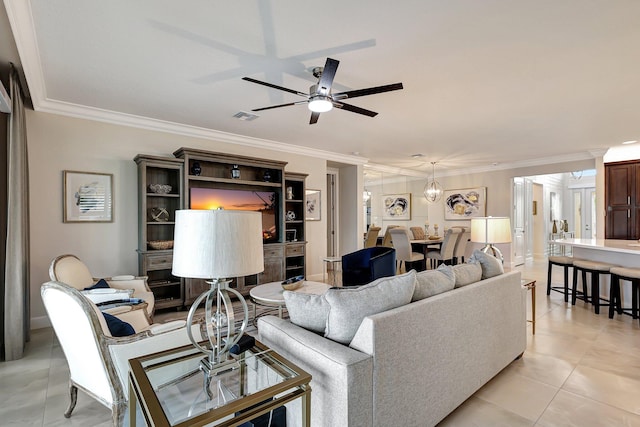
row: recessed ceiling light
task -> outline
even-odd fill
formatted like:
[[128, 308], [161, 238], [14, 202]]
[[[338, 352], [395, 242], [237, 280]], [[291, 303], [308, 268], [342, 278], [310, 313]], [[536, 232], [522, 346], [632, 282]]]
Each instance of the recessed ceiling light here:
[[419, 153], [418, 154], [414, 154], [410, 156], [413, 158], [420, 158], [424, 157], [424, 155]]
[[360, 152], [356, 151], [354, 151], [350, 153], [353, 155], [358, 156], [360, 155]]
[[635, 140], [629, 140], [631, 141], [626, 141], [621, 144], [626, 145], [637, 143], [637, 141]]

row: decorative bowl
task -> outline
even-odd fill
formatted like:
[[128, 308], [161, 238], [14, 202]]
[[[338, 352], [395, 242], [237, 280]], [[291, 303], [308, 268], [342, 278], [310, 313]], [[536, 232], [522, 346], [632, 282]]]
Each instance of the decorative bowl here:
[[172, 249], [173, 247], [174, 241], [172, 240], [153, 240], [155, 241], [150, 241], [149, 240], [148, 245], [151, 249], [158, 250], [165, 250]]
[[439, 240], [440, 238], [440, 236], [429, 236], [428, 239], [431, 240]]
[[282, 282], [281, 283], [281, 287], [282, 286], [284, 290], [286, 290], [290, 291], [295, 290], [301, 287], [304, 282], [304, 276], [300, 275], [301, 276], [296, 276], [288, 279]]
[[172, 186], [167, 184], [150, 184], [148, 187], [151, 192], [158, 194], [167, 194], [171, 192], [172, 188]]

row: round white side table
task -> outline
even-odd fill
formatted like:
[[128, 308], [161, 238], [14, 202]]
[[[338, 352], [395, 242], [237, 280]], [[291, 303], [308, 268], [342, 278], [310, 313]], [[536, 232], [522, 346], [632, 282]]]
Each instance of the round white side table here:
[[[271, 282], [265, 284], [256, 286], [250, 290], [250, 297], [254, 305], [254, 320], [256, 317], [256, 306], [258, 305], [266, 307], [270, 307], [278, 310], [278, 316], [282, 318], [285, 303], [283, 295], [284, 290], [281, 285], [281, 282]], [[301, 287], [292, 292], [321, 295], [325, 293], [331, 286], [325, 283], [309, 281], [304, 281]]]

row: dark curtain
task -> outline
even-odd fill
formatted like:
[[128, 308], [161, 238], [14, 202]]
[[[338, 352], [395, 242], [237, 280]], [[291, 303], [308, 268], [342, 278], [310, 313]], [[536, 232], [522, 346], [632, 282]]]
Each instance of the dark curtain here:
[[5, 261], [3, 300], [4, 312], [3, 340], [5, 360], [14, 360], [23, 357], [25, 344], [30, 338], [30, 320], [29, 237], [29, 214], [28, 159], [25, 112], [18, 72], [12, 64], [10, 71], [9, 81], [12, 110], [8, 121], [7, 144], [7, 176], [6, 180], [7, 198]]

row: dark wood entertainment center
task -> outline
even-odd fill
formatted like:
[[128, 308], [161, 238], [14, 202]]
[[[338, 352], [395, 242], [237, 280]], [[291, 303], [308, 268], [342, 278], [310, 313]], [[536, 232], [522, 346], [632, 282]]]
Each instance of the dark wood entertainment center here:
[[[176, 209], [190, 209], [192, 189], [228, 190], [232, 192], [252, 192], [262, 199], [268, 195], [271, 206], [269, 221], [275, 222], [264, 234], [264, 270], [261, 274], [233, 278], [231, 285], [244, 295], [255, 285], [282, 280], [306, 273], [304, 204], [306, 174], [285, 172], [286, 162], [233, 155], [183, 147], [173, 153], [176, 158], [168, 158], [138, 154], [134, 160], [138, 164], [139, 244], [139, 274], [149, 276], [149, 285], [155, 295], [157, 309], [188, 306], [209, 287], [203, 280], [178, 278], [171, 274], [172, 262], [172, 249], [152, 249], [150, 242], [157, 247], [173, 240]], [[170, 185], [172, 190], [166, 193], [156, 187], [150, 188], [151, 184]]]

